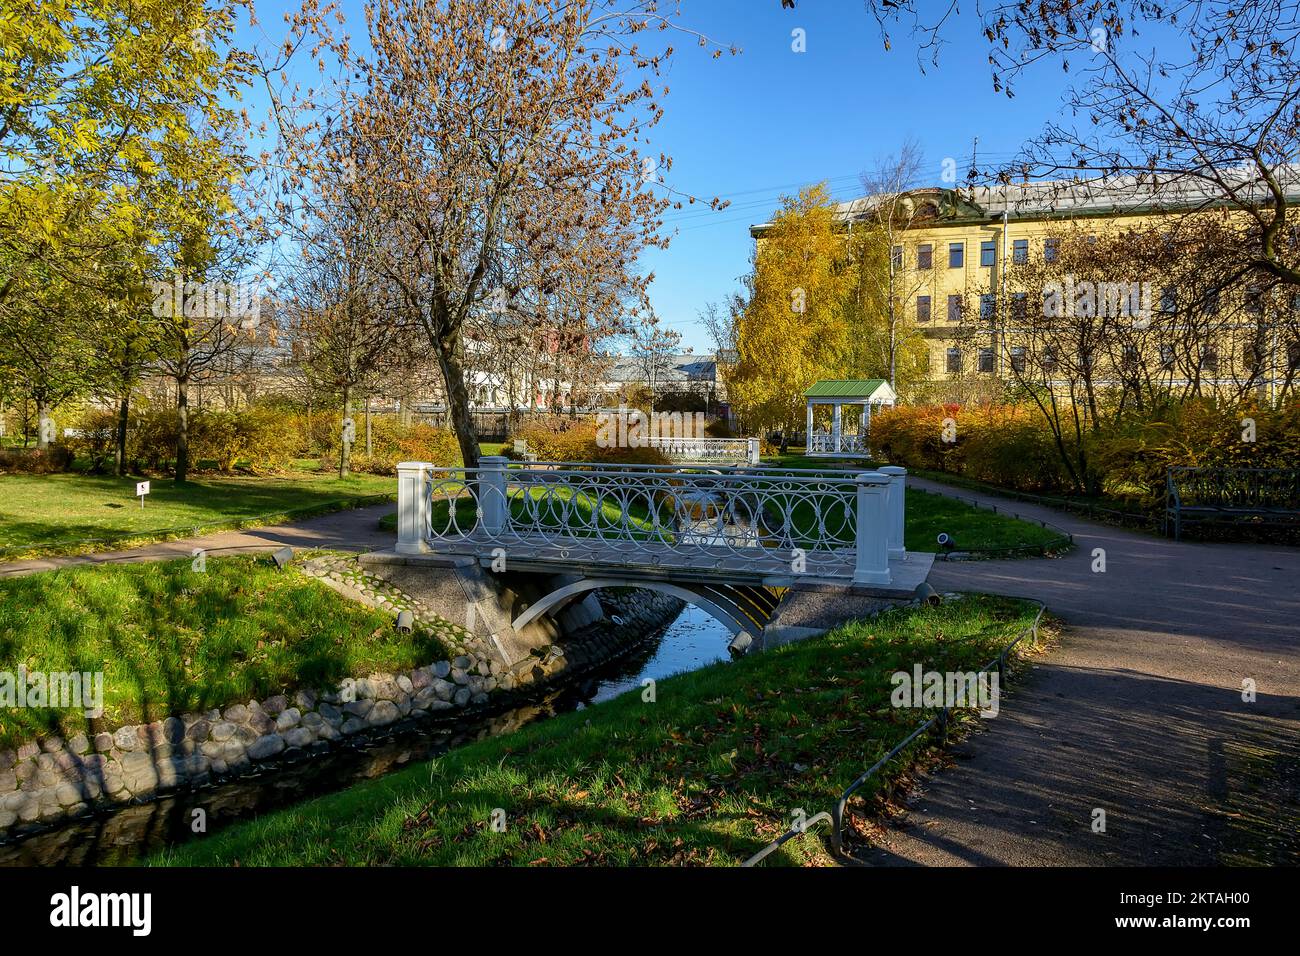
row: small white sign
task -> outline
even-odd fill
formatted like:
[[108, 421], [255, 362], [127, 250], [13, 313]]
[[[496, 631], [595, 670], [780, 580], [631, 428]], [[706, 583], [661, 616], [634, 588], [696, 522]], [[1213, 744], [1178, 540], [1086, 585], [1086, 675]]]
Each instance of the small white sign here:
[[137, 482], [136, 487], [136, 496], [142, 497], [150, 493], [150, 481], [143, 481], [141, 482]]

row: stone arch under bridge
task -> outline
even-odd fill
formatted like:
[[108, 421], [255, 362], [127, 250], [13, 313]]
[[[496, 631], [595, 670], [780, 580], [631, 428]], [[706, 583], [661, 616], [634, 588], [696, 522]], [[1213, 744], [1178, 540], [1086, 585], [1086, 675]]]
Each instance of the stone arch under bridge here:
[[570, 603], [597, 589], [620, 587], [637, 587], [664, 593], [699, 607], [731, 629], [733, 634], [746, 633], [759, 642], [781, 601], [781, 589], [759, 585], [693, 582], [677, 583], [654, 579], [631, 581], [625, 578], [592, 577], [569, 583], [557, 588], [535, 602], [514, 619], [512, 625], [516, 632], [543, 615], [557, 613]]

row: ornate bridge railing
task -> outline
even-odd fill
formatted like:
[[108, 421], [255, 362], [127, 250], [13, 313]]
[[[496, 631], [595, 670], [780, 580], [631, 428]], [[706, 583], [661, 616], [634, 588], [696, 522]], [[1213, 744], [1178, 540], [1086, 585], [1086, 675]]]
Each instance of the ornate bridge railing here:
[[760, 440], [756, 438], [683, 438], [654, 436], [649, 439], [649, 447], [659, 450], [671, 461], [686, 463], [731, 463], [758, 466], [760, 458]]
[[571, 568], [682, 571], [772, 583], [791, 583], [796, 579], [846, 581], [877, 585], [890, 584], [889, 559], [903, 557], [904, 468], [855, 475], [843, 472], [546, 462], [511, 467], [505, 458], [483, 458], [478, 469], [440, 468], [419, 461], [399, 464], [399, 553], [438, 552], [550, 563]]

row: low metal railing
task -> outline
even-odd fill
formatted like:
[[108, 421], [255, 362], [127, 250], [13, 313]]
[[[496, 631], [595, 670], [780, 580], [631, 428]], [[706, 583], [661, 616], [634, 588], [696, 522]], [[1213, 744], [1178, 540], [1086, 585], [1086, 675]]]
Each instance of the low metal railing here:
[[420, 462], [399, 464], [399, 552], [438, 551], [484, 555], [499, 547], [512, 557], [657, 569], [730, 570], [876, 584], [890, 584], [889, 557], [901, 557], [905, 471], [898, 469], [861, 474], [757, 468], [724, 468], [558, 462], [536, 462], [513, 467], [503, 458], [483, 458], [479, 468], [439, 468]]
[[760, 456], [760, 441], [756, 438], [682, 438], [662, 436], [648, 438], [648, 447], [659, 451], [671, 461], [687, 463], [694, 462], [743, 463], [757, 467]]
[[868, 445], [867, 434], [841, 434], [837, 437], [832, 433], [814, 431], [808, 437], [807, 450], [808, 454], [855, 454], [864, 455], [868, 454]]
[[[940, 745], [946, 742], [947, 730], [954, 708], [944, 707], [916, 727], [902, 740], [860, 775], [843, 790], [830, 812], [822, 812], [791, 828], [745, 861], [742, 866], [751, 867], [765, 859], [790, 840], [811, 830], [813, 826], [823, 822], [830, 823], [831, 851], [837, 860], [854, 864], [860, 862], [848, 856], [844, 849], [844, 825], [849, 799], [885, 766], [926, 733], [933, 733]], [[1032, 624], [1019, 632], [996, 656], [975, 673], [980, 674], [997, 669], [999, 687], [1005, 686], [1009, 674], [1008, 663], [1012, 651], [1024, 638], [1032, 636], [1032, 642], [1037, 643], [1039, 625], [1047, 607], [1041, 602], [1035, 602], [1039, 607]]]

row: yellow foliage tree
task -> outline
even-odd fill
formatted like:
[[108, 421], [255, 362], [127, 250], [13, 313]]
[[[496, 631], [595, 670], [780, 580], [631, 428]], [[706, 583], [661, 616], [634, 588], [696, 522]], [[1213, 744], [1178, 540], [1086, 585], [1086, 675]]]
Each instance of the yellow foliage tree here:
[[853, 279], [849, 268], [849, 251], [836, 227], [833, 208], [824, 183], [803, 189], [797, 197], [787, 197], [757, 249], [750, 296], [737, 322], [737, 362], [728, 375], [728, 390], [734, 407], [750, 429], [796, 431], [804, 420], [804, 392], [815, 380], [843, 375], [849, 351], [849, 325], [845, 310], [850, 307]]

